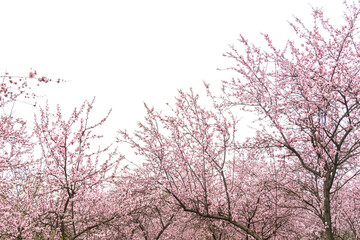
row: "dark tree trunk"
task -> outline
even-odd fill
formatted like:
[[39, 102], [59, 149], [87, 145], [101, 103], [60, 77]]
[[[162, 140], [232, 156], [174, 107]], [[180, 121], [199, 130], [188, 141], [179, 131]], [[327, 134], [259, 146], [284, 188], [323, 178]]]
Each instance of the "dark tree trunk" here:
[[331, 211], [330, 196], [330, 189], [329, 185], [330, 185], [328, 180], [327, 179], [324, 183], [324, 204], [323, 208], [324, 212], [324, 218], [325, 232], [326, 240], [334, 240], [334, 235], [332, 229]]

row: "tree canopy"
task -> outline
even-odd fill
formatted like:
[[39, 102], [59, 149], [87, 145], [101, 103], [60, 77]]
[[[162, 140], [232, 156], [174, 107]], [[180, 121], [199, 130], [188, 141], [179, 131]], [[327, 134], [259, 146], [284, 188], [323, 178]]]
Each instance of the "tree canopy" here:
[[[360, 239], [360, 233], [360, 54], [360, 42], [357, 24], [360, 11], [360, 3], [345, 3], [344, 23], [333, 25], [321, 9], [312, 8], [313, 25], [309, 27], [298, 18], [290, 25], [297, 36], [296, 40], [287, 42], [283, 49], [274, 45], [269, 35], [263, 34], [267, 47], [259, 47], [252, 44], [241, 34], [238, 46], [233, 46], [223, 55], [233, 62], [227, 70], [233, 72], [234, 78], [222, 82], [222, 95], [215, 95], [209, 84], [205, 83], [207, 104], [201, 104], [199, 95], [191, 89], [187, 91], [180, 90], [174, 104], [169, 104], [167, 111], [160, 111], [145, 104], [146, 116], [134, 133], [119, 129], [117, 138], [112, 145], [102, 147], [100, 130], [111, 112], [97, 121], [93, 121], [92, 110], [95, 105], [94, 101], [86, 101], [69, 115], [64, 114], [60, 106], [53, 110], [47, 105], [36, 108], [33, 128], [21, 117], [13, 115], [13, 103], [21, 99], [36, 98], [36, 85], [58, 82], [44, 77], [37, 77], [37, 72], [32, 69], [27, 77], [16, 77], [6, 72], [2, 77], [0, 92], [0, 107], [4, 109], [0, 117], [0, 239], [186, 239], [328, 239]], [[130, 167], [118, 147], [118, 143], [124, 143], [143, 159], [143, 163]], [[245, 128], [239, 120], [242, 114], [254, 114], [256, 133], [240, 141]]]

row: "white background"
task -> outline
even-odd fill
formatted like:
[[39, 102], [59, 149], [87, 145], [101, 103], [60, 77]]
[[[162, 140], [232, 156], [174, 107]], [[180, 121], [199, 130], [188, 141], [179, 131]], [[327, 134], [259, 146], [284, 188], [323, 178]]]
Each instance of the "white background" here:
[[292, 39], [291, 29], [287, 22], [295, 15], [311, 22], [311, 6], [324, 7], [326, 14], [337, 21], [341, 20], [343, 0], [223, 0], [219, 1], [185, 0], [180, 1], [164, 0], [120, 0], [116, 1], [104, 0], [71, 1], [31, 0], [22, 1], [12, 0], [0, 0], [0, 70], [18, 74], [27, 74], [30, 68], [36, 69], [39, 74], [55, 78], [63, 78], [69, 82], [58, 85], [52, 85], [44, 90], [50, 104], [60, 104], [67, 112], [85, 100], [97, 96], [95, 119], [100, 119], [110, 107], [114, 110], [104, 130], [110, 137], [114, 137], [117, 129], [134, 129], [145, 113], [143, 106], [143, 101], [160, 109], [165, 108], [165, 102], [171, 102], [179, 88], [184, 89], [192, 87], [201, 92], [203, 80], [211, 83], [214, 87], [219, 86], [220, 80], [229, 78], [230, 74], [216, 69], [230, 66], [222, 54], [229, 49], [228, 44], [235, 44], [240, 33], [246, 36], [250, 41], [262, 44], [260, 32], [268, 33], [280, 47], [287, 38]]

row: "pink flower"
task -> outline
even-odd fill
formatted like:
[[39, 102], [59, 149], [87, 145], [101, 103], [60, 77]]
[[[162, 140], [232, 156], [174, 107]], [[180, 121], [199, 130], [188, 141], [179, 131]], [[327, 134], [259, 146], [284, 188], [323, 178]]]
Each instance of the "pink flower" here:
[[35, 73], [33, 72], [29, 72], [29, 78], [33, 78], [35, 75]]

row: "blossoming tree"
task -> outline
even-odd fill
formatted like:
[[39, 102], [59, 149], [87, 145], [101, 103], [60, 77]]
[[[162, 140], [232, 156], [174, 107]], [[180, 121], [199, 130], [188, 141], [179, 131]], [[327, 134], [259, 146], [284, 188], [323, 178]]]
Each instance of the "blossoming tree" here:
[[281, 233], [288, 220], [289, 214], [288, 209], [275, 208], [282, 200], [280, 194], [276, 200], [270, 189], [266, 178], [271, 175], [264, 173], [270, 171], [266, 162], [254, 158], [254, 153], [248, 154], [238, 151], [235, 138], [236, 126], [236, 120], [215, 108], [210, 110], [202, 107], [198, 102], [198, 96], [191, 91], [187, 93], [180, 91], [180, 95], [176, 100], [176, 105], [172, 110], [172, 114], [166, 115], [147, 107], [146, 123], [140, 125], [140, 130], [136, 132], [134, 137], [128, 135], [125, 131], [121, 132], [123, 141], [127, 141], [136, 149], [136, 153], [145, 157], [144, 168], [151, 172], [150, 179], [163, 193], [170, 195], [183, 211], [194, 214], [200, 218], [224, 223], [228, 232], [237, 229], [240, 233], [234, 234], [247, 238], [251, 236], [256, 239], [265, 239]]
[[248, 144], [254, 147], [273, 149], [279, 164], [287, 169], [287, 175], [282, 176], [288, 179], [288, 185], [284, 185], [284, 191], [295, 199], [299, 200], [297, 207], [301, 207], [317, 217], [321, 224], [319, 234], [330, 240], [335, 239], [338, 229], [333, 226], [336, 205], [341, 204], [336, 194], [360, 174], [359, 148], [360, 120], [360, 77], [359, 73], [360, 59], [359, 50], [360, 42], [357, 24], [359, 13], [359, 4], [345, 4], [344, 25], [335, 27], [324, 15], [322, 10], [313, 9], [313, 26], [309, 29], [299, 18], [291, 25], [298, 37], [298, 41], [289, 41], [283, 49], [276, 48], [268, 35], [264, 35], [269, 48], [264, 50], [251, 44], [241, 35], [239, 42], [243, 48], [243, 52], [234, 47], [224, 55], [234, 60], [236, 65], [232, 68], [239, 76], [230, 81], [224, 81], [223, 90], [223, 106], [239, 106], [243, 110], [256, 112], [261, 126], [256, 137]]

